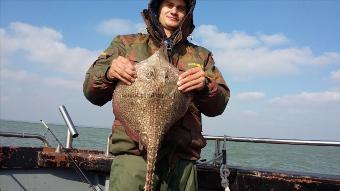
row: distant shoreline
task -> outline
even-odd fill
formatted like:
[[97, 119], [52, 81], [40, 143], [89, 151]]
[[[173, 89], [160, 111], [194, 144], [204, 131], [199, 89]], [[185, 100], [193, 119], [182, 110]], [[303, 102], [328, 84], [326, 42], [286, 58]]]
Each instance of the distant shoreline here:
[[[0, 118], [0, 121], [13, 122], [21, 122], [33, 124], [41, 124], [37, 121], [38, 122], [33, 121], [17, 120], [10, 119], [6, 119]], [[89, 128], [104, 129], [111, 129], [111, 127], [98, 127], [94, 126], [80, 125], [75, 125], [76, 127], [83, 128]], [[48, 124], [60, 126], [64, 126], [66, 125], [62, 123], [58, 123], [48, 122]]]

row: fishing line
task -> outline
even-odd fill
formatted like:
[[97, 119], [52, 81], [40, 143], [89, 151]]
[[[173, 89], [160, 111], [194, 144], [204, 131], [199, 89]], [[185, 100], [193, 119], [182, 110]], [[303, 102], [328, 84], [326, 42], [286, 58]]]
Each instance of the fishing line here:
[[87, 177], [77, 164], [76, 162], [71, 155], [67, 149], [62, 149], [65, 147], [62, 144], [52, 131], [43, 120], [40, 120], [42, 123], [48, 130], [56, 140], [61, 147], [61, 150], [64, 151], [65, 154], [67, 154], [68, 159], [71, 160], [72, 163], [75, 168], [75, 170], [78, 175], [82, 180], [85, 183], [89, 184], [89, 188], [92, 188], [93, 191], [104, 191], [98, 186], [94, 186]]

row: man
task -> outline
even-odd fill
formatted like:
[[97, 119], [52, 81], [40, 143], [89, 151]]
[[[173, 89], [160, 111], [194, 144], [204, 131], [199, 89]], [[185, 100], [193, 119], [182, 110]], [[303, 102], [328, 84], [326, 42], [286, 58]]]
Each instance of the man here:
[[[215, 66], [211, 52], [202, 47], [190, 43], [187, 39], [194, 29], [193, 20], [193, 12], [195, 5], [195, 0], [151, 0], [148, 9], [143, 10], [142, 15], [147, 26], [148, 34], [121, 35], [116, 37], [109, 46], [98, 58], [88, 70], [84, 84], [84, 94], [91, 103], [101, 106], [111, 100], [116, 83], [120, 81], [129, 85], [135, 81], [136, 77], [135, 64], [150, 57], [153, 53], [162, 48], [170, 63], [177, 67], [183, 73], [179, 76], [178, 89], [183, 92], [193, 92], [194, 99], [187, 112], [168, 132], [165, 136], [158, 157], [158, 161], [156, 165], [156, 175], [154, 187], [157, 190], [198, 190], [195, 162], [200, 156], [201, 149], [205, 146], [206, 142], [202, 135], [201, 118], [201, 113], [210, 116], [220, 115], [224, 110], [229, 99], [229, 90], [221, 74]], [[137, 140], [128, 135], [119, 120], [115, 119], [113, 124], [110, 151], [115, 157], [112, 164], [110, 179], [110, 190], [143, 190], [146, 170], [145, 150], [139, 148]]]

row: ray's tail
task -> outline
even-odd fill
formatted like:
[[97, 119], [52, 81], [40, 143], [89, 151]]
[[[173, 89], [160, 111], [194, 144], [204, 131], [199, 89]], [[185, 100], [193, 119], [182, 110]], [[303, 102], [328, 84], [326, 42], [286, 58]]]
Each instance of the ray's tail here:
[[155, 167], [157, 156], [158, 148], [159, 150], [160, 137], [156, 136], [153, 138], [155, 139], [149, 140], [147, 150], [147, 171], [145, 184], [144, 191], [152, 191], [153, 189], [153, 183]]

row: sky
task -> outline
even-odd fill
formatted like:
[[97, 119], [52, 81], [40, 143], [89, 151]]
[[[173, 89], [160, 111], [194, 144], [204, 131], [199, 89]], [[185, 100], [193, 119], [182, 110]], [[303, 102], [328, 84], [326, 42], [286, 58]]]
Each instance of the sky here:
[[[260, 0], [256, 1], [244, 0], [239, 1], [223, 0], [198, 0], [194, 14], [195, 30], [190, 39], [194, 43], [205, 47], [212, 51], [217, 66], [221, 71], [231, 90], [231, 98], [223, 115], [211, 118], [203, 117], [203, 134], [249, 137], [325, 140], [340, 140], [340, 1], [330, 0], [326, 1], [310, 0]], [[147, 6], [148, 0], [102, 0], [96, 1], [82, 0], [0, 0], [0, 119], [37, 122], [41, 119], [48, 123], [64, 124], [58, 109], [59, 105], [65, 105], [76, 126], [111, 128], [113, 118], [111, 101], [102, 107], [94, 106], [83, 97], [82, 86], [86, 71], [96, 58], [110, 43], [116, 35], [142, 32], [146, 29], [139, 12]]]

